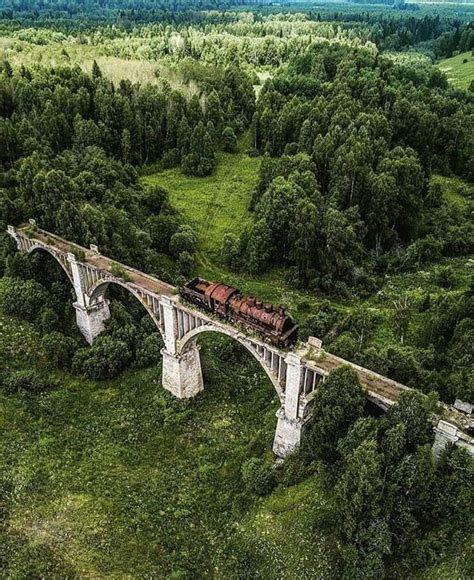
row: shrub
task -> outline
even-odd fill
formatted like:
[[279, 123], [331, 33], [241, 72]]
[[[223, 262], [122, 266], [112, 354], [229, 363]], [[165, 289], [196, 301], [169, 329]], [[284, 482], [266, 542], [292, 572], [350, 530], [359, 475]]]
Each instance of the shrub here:
[[232, 269], [237, 269], [239, 265], [240, 257], [240, 242], [239, 237], [232, 233], [226, 233], [223, 237], [221, 249], [221, 257], [224, 264], [228, 267]]
[[316, 314], [308, 317], [305, 324], [302, 327], [300, 336], [305, 339], [311, 336], [322, 338], [333, 328], [338, 316], [338, 311], [329, 303], [331, 302], [325, 300], [320, 305]]
[[0, 282], [0, 309], [4, 314], [18, 317], [27, 320], [32, 321], [36, 318], [38, 313], [48, 302], [48, 295], [44, 287], [40, 284], [31, 280], [23, 280], [16, 278], [9, 278], [5, 277]]
[[242, 479], [244, 484], [248, 490], [260, 496], [267, 495], [275, 488], [276, 481], [272, 466], [260, 458], [252, 458], [244, 462], [241, 469]]
[[146, 337], [138, 348], [137, 347], [135, 365], [140, 368], [143, 368], [154, 365], [159, 363], [161, 359], [161, 349], [163, 346], [161, 336], [156, 332]]
[[45, 379], [45, 378], [35, 371], [28, 370], [26, 371], [13, 371], [4, 381], [4, 386], [7, 392], [14, 393], [24, 391], [32, 393], [40, 393], [45, 391], [55, 385]]
[[311, 470], [306, 461], [304, 454], [298, 449], [285, 458], [279, 477], [279, 482], [285, 486], [288, 487], [298, 484], [309, 476]]
[[41, 343], [47, 359], [51, 364], [60, 369], [69, 368], [71, 363], [72, 357], [77, 346], [76, 342], [73, 338], [66, 336], [59, 332], [53, 331], [43, 337]]
[[41, 312], [39, 318], [39, 326], [41, 333], [45, 334], [53, 331], [57, 326], [59, 321], [59, 317], [57, 313], [51, 308], [45, 307]]
[[127, 281], [131, 280], [129, 275], [123, 266], [115, 262], [113, 262], [111, 266], [110, 271], [112, 275], [123, 280], [123, 281]]
[[102, 379], [111, 378], [118, 375], [127, 365], [131, 359], [132, 354], [125, 342], [116, 339], [110, 336], [99, 336], [96, 340], [92, 347], [79, 349], [74, 356], [72, 365], [73, 371], [86, 377], [92, 379]]
[[344, 333], [335, 339], [331, 344], [330, 350], [338, 356], [347, 360], [350, 360], [354, 358], [358, 350], [358, 344], [356, 340], [348, 333]]
[[185, 276], [189, 276], [193, 270], [195, 265], [193, 256], [187, 251], [184, 251], [179, 254], [178, 259], [178, 266], [180, 273]]
[[435, 277], [436, 283], [443, 288], [450, 289], [456, 286], [457, 278], [455, 270], [451, 266], [447, 266], [439, 269]]
[[170, 240], [169, 248], [171, 253], [177, 258], [182, 252], [189, 252], [190, 254], [194, 254], [196, 250], [197, 244], [197, 239], [196, 235], [193, 230], [190, 226], [181, 226], [177, 232], [173, 234]]

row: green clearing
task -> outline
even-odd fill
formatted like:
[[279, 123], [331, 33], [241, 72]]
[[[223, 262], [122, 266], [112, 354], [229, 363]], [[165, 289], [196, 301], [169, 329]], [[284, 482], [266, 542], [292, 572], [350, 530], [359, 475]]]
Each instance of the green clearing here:
[[249, 157], [246, 153], [240, 152], [236, 154], [219, 153], [218, 168], [213, 175], [201, 178], [183, 175], [179, 168], [168, 169], [156, 174], [142, 177], [145, 184], [156, 184], [165, 188], [169, 193], [171, 205], [179, 211], [195, 229], [200, 241], [199, 249], [204, 258], [215, 260], [218, 256], [224, 234], [231, 232], [239, 234], [245, 225], [251, 221], [248, 206], [251, 194], [256, 184], [260, 159]]
[[453, 57], [442, 60], [439, 64], [440, 69], [445, 72], [450, 82], [451, 82], [458, 88], [468, 89], [471, 83], [474, 79], [474, 57], [471, 51], [469, 51], [457, 55]]
[[[311, 478], [294, 488], [280, 488], [270, 497], [261, 500], [245, 490], [240, 477], [241, 464], [250, 457], [270, 457], [277, 398], [265, 375], [249, 355], [233, 363], [222, 358], [223, 340], [204, 336], [202, 353], [206, 390], [192, 401], [177, 401], [160, 387], [160, 368], [129, 372], [117, 379], [98, 383], [55, 372], [59, 387], [39, 395], [0, 393], [0, 482], [2, 510], [8, 525], [0, 528], [0, 556], [6, 555], [6, 577], [84, 577], [99, 578], [150, 577], [161, 578], [232, 577], [248, 557], [259, 566], [263, 577], [294, 577], [295, 571], [321, 571], [325, 577], [330, 569], [329, 550], [322, 536], [315, 550], [310, 529], [311, 519], [322, 504], [317, 479]], [[0, 371], [10, 368], [44, 368], [36, 333], [29, 324], [1, 317]]]

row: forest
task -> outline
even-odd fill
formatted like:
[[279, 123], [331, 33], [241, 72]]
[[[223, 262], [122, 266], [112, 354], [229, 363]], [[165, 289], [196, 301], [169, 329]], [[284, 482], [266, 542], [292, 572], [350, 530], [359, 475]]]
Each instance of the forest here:
[[[442, 62], [459, 56], [460, 71], [470, 70], [474, 39], [471, 7], [387, 6], [215, 1], [139, 2], [49, 2], [26, 0], [6, 3], [0, 12], [0, 375], [0, 575], [5, 578], [146, 577], [199, 578], [465, 578], [471, 575], [473, 460], [466, 451], [451, 446], [438, 463], [433, 459], [431, 417], [440, 401], [474, 403], [474, 335], [472, 282], [474, 169], [474, 77], [459, 88]], [[196, 275], [233, 284], [268, 301], [285, 304], [300, 325], [300, 340], [319, 336], [327, 350], [411, 387], [383, 417], [368, 405], [357, 374], [345, 365], [331, 372], [315, 396], [311, 423], [300, 449], [282, 463], [274, 463], [271, 452], [277, 398], [263, 372], [241, 347], [224, 338], [204, 337], [202, 351], [206, 390], [194, 400], [176, 401], [160, 387], [161, 336], [138, 302], [120, 287], [109, 289], [112, 315], [104, 332], [89, 347], [76, 329], [70, 284], [58, 264], [43, 254], [21, 255], [4, 231], [33, 219], [44, 229], [84, 246], [97, 245], [103, 254], [178, 286]]]

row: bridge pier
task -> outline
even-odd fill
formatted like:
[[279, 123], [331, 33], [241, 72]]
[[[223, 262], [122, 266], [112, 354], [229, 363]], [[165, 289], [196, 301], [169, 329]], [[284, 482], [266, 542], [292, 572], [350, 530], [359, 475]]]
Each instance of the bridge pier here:
[[278, 420], [273, 445], [273, 453], [278, 457], [283, 458], [285, 457], [297, 449], [300, 445], [303, 425], [300, 419], [291, 419], [286, 416], [284, 408], [282, 407], [277, 411], [276, 415]]
[[285, 361], [287, 366], [284, 402], [282, 406], [277, 412], [278, 421], [273, 444], [273, 452], [279, 457], [283, 458], [295, 450], [300, 444], [303, 426], [302, 413], [300, 406], [302, 392], [303, 376], [304, 369], [300, 356], [294, 353], [290, 353], [286, 356]]
[[85, 306], [76, 301], [73, 305], [76, 311], [76, 322], [80, 331], [88, 343], [92, 344], [94, 340], [105, 328], [105, 321], [110, 318], [109, 302], [106, 298], [95, 304], [89, 306]]
[[161, 352], [163, 356], [162, 365], [162, 386], [178, 398], [189, 398], [194, 396], [204, 389], [202, 373], [198, 346], [194, 345], [181, 354], [173, 354], [164, 349]]

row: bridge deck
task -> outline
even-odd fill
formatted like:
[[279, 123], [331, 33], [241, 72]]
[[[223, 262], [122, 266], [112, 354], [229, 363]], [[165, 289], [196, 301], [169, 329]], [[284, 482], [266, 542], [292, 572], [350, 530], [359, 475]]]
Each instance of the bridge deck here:
[[177, 293], [177, 288], [158, 279], [95, 252], [79, 245], [68, 241], [60, 237], [45, 231], [37, 228], [31, 233], [31, 226], [18, 227], [18, 231], [27, 235], [31, 238], [36, 239], [45, 244], [53, 246], [64, 252], [77, 253], [78, 250], [85, 255], [83, 259], [78, 260], [110, 273], [111, 269], [114, 264], [120, 266], [127, 274], [130, 282], [155, 294], [171, 296]]
[[[117, 265], [124, 269], [128, 276], [130, 282], [154, 294], [170, 296], [177, 294], [177, 288], [158, 279], [76, 244], [67, 241], [60, 237], [30, 225], [25, 225], [16, 230], [21, 233], [46, 245], [52, 246], [64, 252], [80, 253], [85, 255], [78, 260], [110, 273], [113, 265]], [[396, 401], [402, 392], [410, 388], [368, 369], [359, 366], [330, 353], [321, 348], [316, 348], [307, 344], [299, 347], [297, 352], [309, 367], [327, 374], [333, 369], [343, 364], [349, 364], [358, 372], [362, 385], [368, 392], [369, 398], [377, 399], [388, 407]], [[440, 406], [443, 418], [450, 421], [462, 429], [469, 429], [470, 418], [453, 407], [443, 403]]]

